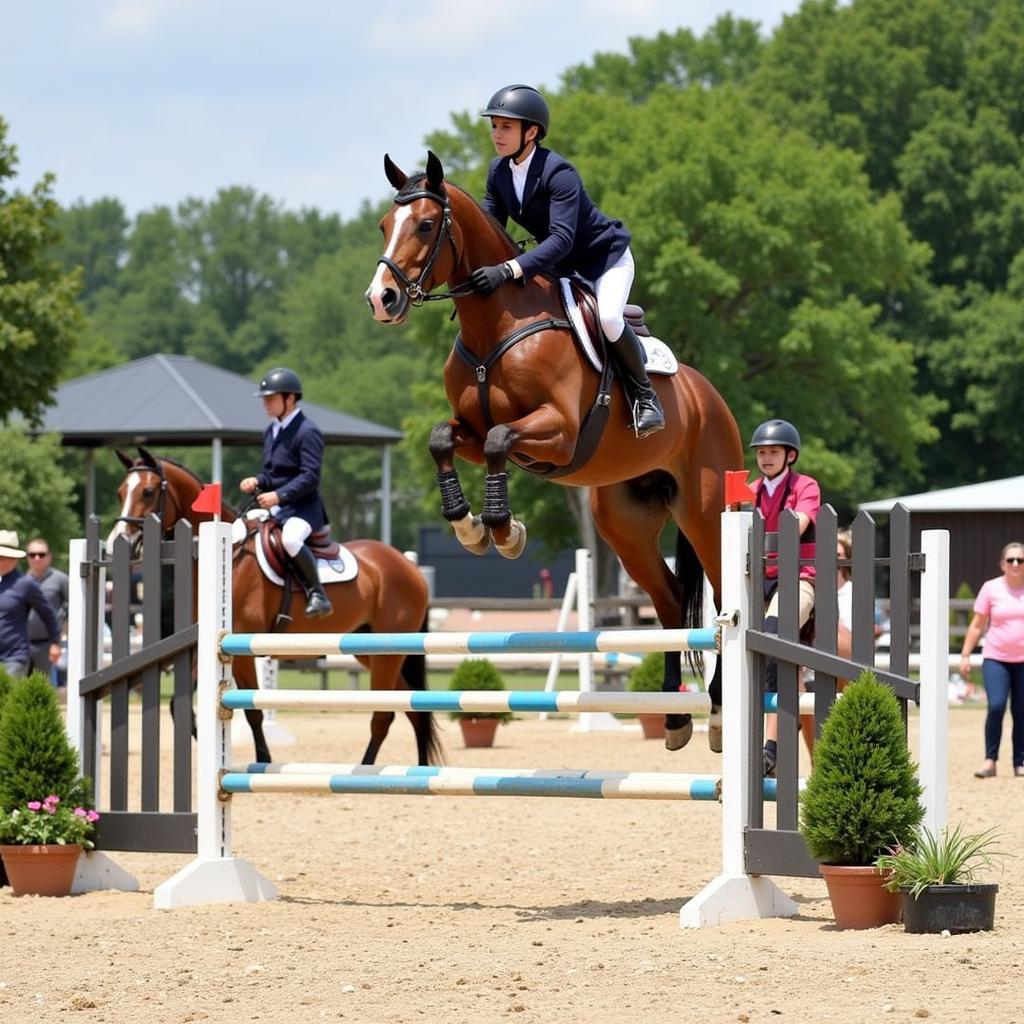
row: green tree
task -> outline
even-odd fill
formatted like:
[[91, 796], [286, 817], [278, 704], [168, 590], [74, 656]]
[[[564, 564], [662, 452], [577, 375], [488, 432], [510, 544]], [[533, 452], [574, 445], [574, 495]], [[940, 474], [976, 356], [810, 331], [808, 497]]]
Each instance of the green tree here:
[[121, 266], [127, 255], [127, 238], [129, 222], [122, 204], [118, 199], [108, 197], [87, 204], [80, 201], [61, 211], [57, 219], [57, 227], [61, 237], [52, 250], [68, 271], [80, 266], [82, 273], [82, 285], [81, 300], [89, 309], [95, 296], [106, 289], [115, 287], [121, 270]]
[[0, 489], [0, 521], [17, 530], [23, 540], [36, 535], [45, 537], [61, 562], [65, 561], [68, 539], [80, 535], [79, 521], [74, 512], [75, 492], [75, 478], [63, 467], [64, 457], [57, 435], [44, 435], [32, 440], [21, 428], [0, 429], [0, 477], [5, 483]]
[[60, 378], [60, 368], [71, 352], [83, 322], [76, 300], [81, 274], [65, 271], [50, 253], [59, 240], [55, 225], [59, 209], [51, 194], [54, 177], [48, 173], [28, 193], [10, 192], [5, 182], [13, 177], [17, 164], [16, 148], [6, 142], [7, 124], [0, 118], [0, 351], [5, 367], [0, 384], [0, 423], [13, 412], [20, 412], [29, 422], [37, 423]]

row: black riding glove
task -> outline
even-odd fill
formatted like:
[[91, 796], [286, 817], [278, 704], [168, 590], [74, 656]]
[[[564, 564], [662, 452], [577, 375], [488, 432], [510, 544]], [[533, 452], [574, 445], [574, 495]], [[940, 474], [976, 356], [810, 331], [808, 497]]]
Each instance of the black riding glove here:
[[491, 294], [499, 287], [513, 278], [513, 273], [506, 263], [497, 265], [481, 267], [473, 271], [470, 276], [470, 282], [474, 290], [478, 293], [486, 295]]

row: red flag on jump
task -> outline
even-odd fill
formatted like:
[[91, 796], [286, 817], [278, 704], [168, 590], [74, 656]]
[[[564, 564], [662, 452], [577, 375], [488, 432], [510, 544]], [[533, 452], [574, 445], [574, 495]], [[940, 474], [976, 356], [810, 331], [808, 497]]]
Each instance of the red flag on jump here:
[[221, 495], [222, 487], [220, 483], [205, 484], [192, 505], [192, 511], [217, 515], [221, 514], [222, 504]]
[[749, 471], [744, 469], [739, 471], [725, 471], [725, 503], [726, 507], [738, 506], [744, 503], [754, 503], [755, 495], [747, 482]]

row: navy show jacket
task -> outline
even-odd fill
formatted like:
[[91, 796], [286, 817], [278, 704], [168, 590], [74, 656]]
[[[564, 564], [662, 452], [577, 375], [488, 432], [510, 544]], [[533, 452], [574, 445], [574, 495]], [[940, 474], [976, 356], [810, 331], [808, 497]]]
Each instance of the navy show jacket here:
[[526, 279], [542, 272], [562, 277], [576, 272], [593, 282], [618, 261], [630, 243], [630, 234], [620, 221], [609, 219], [590, 199], [575, 168], [563, 157], [543, 147], [536, 147], [528, 170], [521, 207], [514, 190], [509, 157], [498, 157], [490, 163], [483, 206], [504, 226], [510, 218], [533, 235], [540, 242], [535, 248], [516, 257]]
[[293, 516], [299, 516], [308, 522], [315, 532], [328, 522], [326, 510], [319, 491], [324, 449], [324, 438], [319, 428], [300, 411], [293, 420], [273, 438], [273, 423], [266, 428], [263, 439], [263, 468], [257, 479], [261, 492], [277, 491], [280, 501], [278, 517], [282, 522]]

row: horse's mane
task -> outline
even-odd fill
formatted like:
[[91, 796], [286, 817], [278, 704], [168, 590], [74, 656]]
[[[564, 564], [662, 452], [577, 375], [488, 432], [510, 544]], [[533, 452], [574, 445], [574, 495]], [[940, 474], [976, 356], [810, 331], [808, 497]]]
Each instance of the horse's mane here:
[[520, 246], [494, 216], [477, 202], [475, 198], [464, 189], [445, 179], [440, 192], [431, 187], [425, 171], [411, 175], [396, 195], [395, 202], [400, 202], [402, 198], [418, 192], [425, 192], [443, 203], [448, 202], [447, 190], [449, 190], [460, 195], [479, 212], [499, 241], [503, 242], [512, 255], [519, 255], [522, 251]]
[[[152, 455], [154, 459], [172, 466], [180, 470], [193, 480], [201, 490], [205, 486], [205, 482], [190, 468], [179, 461], [170, 457], [161, 455]], [[140, 468], [150, 468], [145, 459], [141, 457], [135, 460], [136, 465]], [[223, 506], [237, 517], [239, 512], [226, 501], [222, 501]]]

